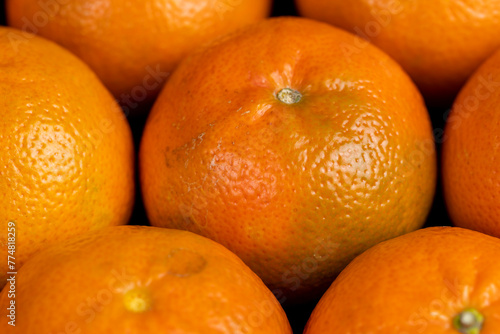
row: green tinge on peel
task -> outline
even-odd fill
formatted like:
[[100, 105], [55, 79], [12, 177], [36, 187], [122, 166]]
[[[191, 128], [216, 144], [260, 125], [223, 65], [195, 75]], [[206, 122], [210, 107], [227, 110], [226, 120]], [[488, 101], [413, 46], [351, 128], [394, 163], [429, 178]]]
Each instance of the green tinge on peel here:
[[148, 293], [142, 289], [136, 288], [126, 292], [123, 297], [123, 302], [126, 309], [131, 312], [137, 313], [141, 313], [146, 311], [150, 309], [152, 301]]
[[301, 100], [302, 96], [300, 92], [297, 91], [290, 88], [284, 88], [278, 92], [276, 96], [278, 100], [286, 104], [293, 104], [297, 103]]
[[480, 312], [473, 308], [468, 308], [457, 314], [453, 319], [453, 325], [456, 330], [461, 333], [466, 334], [480, 334], [481, 330], [484, 320], [484, 316]]

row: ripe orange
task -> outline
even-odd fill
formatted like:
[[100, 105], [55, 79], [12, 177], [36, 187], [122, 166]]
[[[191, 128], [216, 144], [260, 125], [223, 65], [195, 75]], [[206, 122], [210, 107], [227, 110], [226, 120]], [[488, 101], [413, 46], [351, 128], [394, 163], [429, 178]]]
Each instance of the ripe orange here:
[[[284, 312], [277, 300], [258, 277], [235, 255], [219, 244], [190, 232], [141, 226], [119, 226], [92, 232], [50, 248], [34, 256], [18, 273], [15, 283], [16, 294], [15, 301], [17, 318], [14, 327], [8, 325], [9, 318], [0, 322], [0, 333], [46, 334], [50, 333], [129, 334], [170, 333], [174, 334], [205, 333], [291, 334], [291, 330]], [[8, 295], [10, 284], [0, 294], [0, 303], [2, 310], [7, 310], [12, 299]]]
[[[0, 262], [0, 286], [4, 286], [7, 271], [7, 249], [15, 249], [15, 266], [17, 270], [33, 254], [47, 245], [86, 231], [113, 225], [126, 224], [132, 211], [134, 195], [134, 156], [131, 132], [120, 108], [92, 71], [81, 61], [58, 45], [44, 39], [32, 36], [26, 37], [22, 31], [0, 27], [0, 102], [2, 115], [0, 122], [0, 227], [0, 258], [5, 259]], [[7, 235], [8, 222], [15, 222], [15, 234]], [[7, 246], [9, 240], [16, 245]]]
[[500, 292], [497, 287], [500, 280], [500, 268], [497, 261], [500, 256], [500, 240], [480, 233], [455, 227], [435, 227], [421, 230], [378, 244], [352, 261], [336, 280], [322, 298], [314, 310], [303, 334], [327, 334], [332, 333], [369, 334], [390, 333], [489, 334], [498, 333], [500, 326]]
[[66, 1], [58, 0], [7, 0], [7, 13], [9, 25], [41, 35], [55, 41], [68, 49], [86, 62], [97, 74], [104, 83], [127, 110], [136, 108], [139, 102], [152, 100], [157, 94], [170, 73], [184, 56], [197, 46], [215, 37], [264, 18], [270, 13], [271, 0], [147, 0], [137, 1], [107, 0], [101, 1], [79, 0]]
[[180, 64], [160, 95], [147, 122], [140, 150], [140, 174], [143, 195], [148, 216], [153, 225], [190, 230], [218, 241], [241, 257], [283, 301], [311, 298], [328, 287], [335, 276], [353, 257], [378, 242], [419, 228], [426, 218], [434, 192], [436, 172], [435, 154], [429, 118], [419, 92], [398, 65], [375, 47], [368, 46], [363, 53], [346, 57], [341, 48], [355, 44], [356, 37], [328, 25], [300, 18], [276, 18], [252, 26], [217, 41], [211, 46], [193, 54]]
[[[422, 1], [376, 0], [372, 1], [358, 0], [351, 1], [339, 0], [295, 0], [299, 11], [304, 16], [323, 21], [356, 33], [378, 46], [399, 62], [410, 75], [425, 96], [433, 104], [450, 103], [466, 80], [480, 64], [500, 46], [500, 40], [497, 35], [500, 28], [500, 0], [488, 1], [477, 0], [467, 1], [454, 1], [444, 0]], [[362, 52], [365, 45], [361, 43], [351, 52]]]
[[443, 184], [446, 203], [452, 221], [458, 226], [469, 228], [500, 237], [500, 155], [498, 135], [500, 131], [500, 50], [493, 55], [473, 75], [458, 95], [448, 119], [444, 134], [442, 161]]

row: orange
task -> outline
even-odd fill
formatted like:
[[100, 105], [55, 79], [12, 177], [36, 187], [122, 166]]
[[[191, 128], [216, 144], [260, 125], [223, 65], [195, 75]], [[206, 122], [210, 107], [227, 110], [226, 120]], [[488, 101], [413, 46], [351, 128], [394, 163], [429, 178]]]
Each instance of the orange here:
[[190, 230], [220, 242], [241, 257], [284, 302], [311, 298], [327, 288], [339, 271], [356, 255], [378, 242], [417, 229], [423, 224], [431, 204], [435, 186], [436, 166], [434, 146], [428, 114], [418, 91], [398, 65], [375, 47], [369, 46], [364, 53], [348, 58], [342, 52], [342, 48], [354, 44], [356, 37], [328, 25], [300, 18], [275, 18], [252, 26], [219, 40], [212, 45], [193, 54], [180, 64], [160, 95], [147, 121], [140, 149], [140, 178], [146, 210], [152, 225]]
[[491, 334], [500, 332], [500, 292], [497, 287], [500, 280], [500, 268], [497, 261], [500, 256], [500, 240], [477, 232], [455, 227], [434, 227], [421, 230], [378, 244], [353, 260], [338, 277], [322, 298], [314, 310], [303, 334], [327, 334], [331, 333], [370, 334], [394, 333], [409, 334], [423, 333], [430, 334]]
[[[423, 1], [375, 0], [371, 1], [361, 0], [346, 1], [342, 0], [295, 0], [301, 15], [329, 23], [358, 34], [382, 49], [399, 62], [411, 77], [431, 104], [448, 106], [466, 80], [480, 64], [500, 46], [500, 40], [497, 35], [500, 28], [500, 0], [491, 1], [473, 0], [464, 1], [432, 0]], [[363, 52], [366, 44], [359, 43], [349, 52], [356, 53]]]
[[480, 231], [500, 238], [500, 155], [498, 133], [500, 133], [500, 50], [493, 55], [472, 76], [459, 94], [448, 117], [443, 139], [442, 158], [442, 173], [444, 194], [448, 211], [452, 220], [455, 225]]
[[[45, 334], [54, 333], [129, 334], [147, 334], [166, 333], [177, 334], [204, 333], [292, 334], [291, 330], [284, 312], [277, 300], [258, 277], [235, 255], [219, 244], [190, 232], [141, 226], [119, 226], [91, 232], [41, 252], [31, 259], [18, 273], [15, 283], [15, 311], [17, 316], [14, 327], [8, 325], [9, 318], [0, 322], [0, 333]], [[9, 305], [10, 283], [0, 294], [0, 304], [5, 313]]]
[[264, 18], [270, 13], [271, 0], [150, 0], [134, 1], [112, 0], [97, 1], [83, 0], [7, 0], [6, 6], [9, 25], [38, 34], [55, 41], [68, 49], [82, 59], [90, 66], [123, 106], [126, 111], [134, 110], [143, 101], [152, 101], [177, 64], [191, 50], [215, 37]]
[[[19, 268], [31, 255], [47, 245], [90, 230], [127, 223], [132, 210], [134, 195], [134, 156], [131, 132], [120, 108], [92, 71], [81, 61], [58, 45], [41, 38], [27, 35], [19, 30], [0, 27], [0, 103], [2, 116], [0, 120], [0, 225], [0, 258], [6, 260], [0, 262], [0, 286], [4, 286], [6, 271], [16, 271], [7, 269], [7, 249], [15, 251], [8, 254], [15, 257], [15, 270]], [[7, 235], [7, 228], [13, 228], [11, 234]]]

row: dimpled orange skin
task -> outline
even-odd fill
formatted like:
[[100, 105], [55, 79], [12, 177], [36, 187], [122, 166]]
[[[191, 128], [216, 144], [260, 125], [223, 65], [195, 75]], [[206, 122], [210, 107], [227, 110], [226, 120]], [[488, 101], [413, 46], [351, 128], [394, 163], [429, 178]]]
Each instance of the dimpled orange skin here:
[[[18, 318], [15, 329], [2, 320], [0, 327], [2, 333], [44, 334], [64, 332], [98, 334], [151, 334], [162, 333], [189, 334], [193, 333], [220, 334], [246, 333], [251, 334], [292, 334], [285, 314], [277, 300], [258, 277], [235, 255], [219, 244], [191, 232], [140, 226], [117, 226], [83, 235], [39, 253], [18, 272], [16, 284], [16, 301]], [[6, 309], [9, 302], [6, 288], [0, 296], [1, 309]]]
[[[147, 100], [151, 101], [157, 94], [170, 73], [184, 56], [200, 44], [204, 44], [213, 38], [264, 18], [270, 13], [271, 0], [145, 0], [139, 1], [105, 0], [96, 1], [84, 0], [59, 1], [17, 0], [8, 0], [6, 8], [9, 25], [35, 32], [64, 46], [86, 62], [96, 73], [117, 99], [130, 109], [134, 110], [140, 102]], [[51, 7], [42, 5], [51, 2]]]
[[432, 104], [449, 106], [464, 83], [477, 67], [500, 46], [498, 31], [500, 27], [500, 0], [487, 1], [471, 0], [463, 1], [433, 0], [422, 1], [376, 0], [372, 1], [362, 0], [347, 1], [341, 0], [296, 0], [296, 4], [301, 15], [329, 23], [360, 35], [372, 42], [398, 61], [415, 82], [426, 99]]
[[[342, 268], [356, 255], [376, 243], [416, 229], [423, 224], [431, 203], [435, 187], [436, 163], [429, 118], [418, 91], [397, 64], [376, 48], [368, 47], [364, 53], [350, 58], [343, 56], [341, 45], [352, 43], [354, 36], [328, 25], [300, 18], [276, 18], [259, 24], [218, 41], [214, 45], [191, 56], [180, 65], [160, 95], [149, 117], [141, 144], [140, 157], [141, 186], [148, 217], [153, 225], [190, 230], [218, 241], [240, 256], [277, 294], [288, 301], [311, 298], [327, 287]], [[283, 88], [293, 88], [303, 95], [299, 103], [287, 105], [277, 99], [276, 94]]]
[[477, 232], [455, 227], [434, 227], [421, 230], [378, 244], [358, 257], [343, 271], [318, 303], [307, 324], [304, 334], [323, 334], [336, 333], [367, 334], [397, 333], [460, 334], [453, 326], [453, 318], [468, 308], [474, 308], [484, 316], [483, 328], [477, 333], [486, 334], [498, 333], [500, 326], [500, 294], [497, 287], [500, 279], [500, 268], [497, 261], [500, 256], [500, 240]]
[[0, 285], [4, 286], [7, 269], [7, 234], [8, 222], [15, 222], [15, 255], [16, 270], [34, 253], [43, 247], [77, 234], [111, 225], [126, 224], [130, 216], [134, 197], [134, 156], [131, 132], [122, 112], [109, 93], [91, 70], [82, 62], [63, 48], [47, 40], [10, 28], [0, 27], [0, 36], [0, 101], [1, 110], [0, 127], [0, 229], [0, 257], [6, 260], [0, 263]]
[[448, 211], [452, 220], [455, 225], [480, 231], [500, 238], [500, 177], [499, 173], [500, 155], [498, 134], [500, 130], [500, 99], [499, 95], [500, 83], [500, 51], [498, 51], [483, 64], [471, 77], [458, 96], [449, 115], [445, 129], [442, 153], [442, 173], [444, 194]]

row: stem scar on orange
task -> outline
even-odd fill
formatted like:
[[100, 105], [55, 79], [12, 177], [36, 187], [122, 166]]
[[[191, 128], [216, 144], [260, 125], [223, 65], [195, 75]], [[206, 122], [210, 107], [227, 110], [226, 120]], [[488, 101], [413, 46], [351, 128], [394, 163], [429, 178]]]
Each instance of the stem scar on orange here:
[[[182, 334], [194, 333], [213, 334], [292, 334], [287, 318], [280, 304], [258, 276], [254, 273], [234, 254], [219, 244], [191, 232], [142, 226], [117, 226], [87, 233], [56, 245], [40, 252], [32, 258], [20, 269], [16, 278], [16, 327], [10, 326], [6, 320], [0, 322], [0, 332], [6, 334], [44, 334], [61, 333], [100, 334], [155, 334], [159, 333]], [[4, 289], [0, 295], [0, 306], [5, 311], [11, 300], [8, 290]]]
[[292, 302], [317, 297], [352, 258], [376, 243], [417, 229], [424, 223], [433, 198], [436, 175], [436, 158], [429, 117], [421, 96], [409, 78], [393, 60], [372, 45], [361, 53], [347, 57], [343, 50], [357, 41], [355, 36], [325, 24], [298, 18], [275, 18], [252, 26], [218, 40], [208, 47], [197, 51], [180, 64], [156, 102], [147, 122], [142, 140], [139, 159], [142, 191], [148, 216], [153, 225], [190, 230], [218, 241], [239, 255], [283, 301]]
[[338, 277], [321, 299], [314, 310], [305, 329], [304, 334], [349, 333], [353, 334], [412, 333], [473, 334], [492, 334], [500, 332], [500, 294], [497, 286], [500, 281], [500, 268], [497, 263], [500, 256], [500, 240], [481, 233], [456, 227], [434, 227], [419, 230], [376, 245], [353, 260]]

